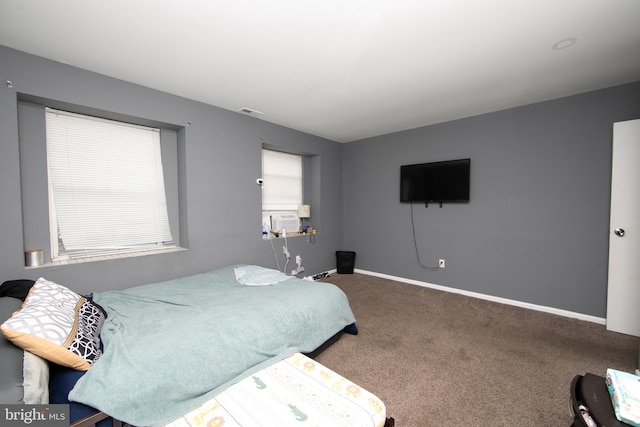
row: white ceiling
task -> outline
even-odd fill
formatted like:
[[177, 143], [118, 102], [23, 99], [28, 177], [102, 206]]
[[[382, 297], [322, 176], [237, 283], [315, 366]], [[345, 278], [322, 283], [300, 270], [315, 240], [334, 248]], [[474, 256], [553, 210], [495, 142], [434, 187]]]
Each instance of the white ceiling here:
[[[262, 112], [261, 119], [336, 141], [345, 142], [640, 80], [640, 0], [239, 0], [0, 0], [0, 44], [61, 62], [235, 111], [245, 107]], [[572, 37], [578, 41], [566, 49], [553, 49], [554, 44]]]

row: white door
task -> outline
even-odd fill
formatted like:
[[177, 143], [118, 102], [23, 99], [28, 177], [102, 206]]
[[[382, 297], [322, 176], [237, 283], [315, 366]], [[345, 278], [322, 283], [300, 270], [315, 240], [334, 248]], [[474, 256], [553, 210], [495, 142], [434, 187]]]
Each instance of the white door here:
[[607, 329], [640, 337], [640, 193], [640, 119], [614, 123], [613, 136], [612, 184], [610, 223], [607, 315]]

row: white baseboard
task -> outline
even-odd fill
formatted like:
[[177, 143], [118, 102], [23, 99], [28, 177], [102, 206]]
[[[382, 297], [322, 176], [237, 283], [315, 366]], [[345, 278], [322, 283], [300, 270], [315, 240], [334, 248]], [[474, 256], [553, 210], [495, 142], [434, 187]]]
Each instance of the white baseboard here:
[[520, 301], [487, 295], [479, 293], [454, 288], [411, 279], [358, 269], [354, 269], [354, 272], [358, 273], [387, 279], [419, 286], [425, 287], [442, 291], [460, 294], [471, 297], [529, 309], [581, 320], [604, 325], [606, 324], [606, 319], [581, 313], [528, 303]]

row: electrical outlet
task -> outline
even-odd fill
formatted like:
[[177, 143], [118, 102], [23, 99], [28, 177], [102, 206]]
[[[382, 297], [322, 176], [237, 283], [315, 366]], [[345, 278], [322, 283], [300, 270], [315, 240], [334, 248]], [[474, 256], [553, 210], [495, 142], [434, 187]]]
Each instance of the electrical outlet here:
[[445, 260], [443, 259], [439, 259], [439, 268], [445, 268]]
[[300, 255], [297, 255], [295, 260], [297, 265], [300, 266], [302, 264], [302, 260]]

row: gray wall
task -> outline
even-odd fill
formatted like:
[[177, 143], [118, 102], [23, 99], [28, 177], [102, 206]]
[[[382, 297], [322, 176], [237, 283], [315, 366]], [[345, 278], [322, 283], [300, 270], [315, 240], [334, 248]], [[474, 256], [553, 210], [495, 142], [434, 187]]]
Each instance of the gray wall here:
[[[321, 230], [314, 241], [301, 237], [287, 239], [292, 258], [301, 254], [307, 274], [335, 268], [335, 251], [342, 243], [342, 145], [265, 122], [261, 120], [57, 63], [0, 46], [0, 201], [0, 281], [22, 278], [35, 279], [42, 276], [83, 292], [117, 289], [192, 274], [235, 263], [251, 263], [275, 268], [276, 264], [270, 243], [261, 239], [261, 192], [255, 181], [261, 174], [261, 147], [263, 143], [301, 154], [313, 155], [312, 171], [319, 179], [309, 185], [313, 192], [311, 225]], [[182, 171], [180, 178], [181, 215], [180, 238], [188, 250], [177, 253], [32, 269], [24, 269], [24, 254], [24, 243], [19, 140], [18, 98], [31, 100], [48, 99], [62, 105], [66, 104], [162, 124], [176, 130], [180, 142], [179, 155]], [[274, 243], [278, 255], [282, 255], [282, 240]], [[25, 194], [27, 206], [31, 197], [42, 198], [42, 194]], [[12, 88], [7, 87], [6, 80], [14, 83]]]
[[[347, 144], [344, 149], [344, 247], [357, 253], [356, 268], [601, 317], [606, 317], [606, 305], [612, 126], [617, 121], [640, 118], [640, 82], [556, 100], [391, 134]], [[445, 270], [427, 271], [418, 264], [412, 236], [411, 205], [399, 203], [399, 175], [400, 165], [471, 157], [471, 201], [467, 204], [436, 206], [413, 205], [417, 243], [422, 263], [437, 267], [439, 257], [446, 260]]]
[[[640, 82], [562, 99], [378, 137], [343, 145], [274, 125], [264, 121], [64, 65], [0, 46], [0, 201], [0, 231], [0, 280], [46, 277], [83, 292], [116, 289], [191, 274], [235, 263], [250, 263], [276, 267], [270, 243], [260, 240], [260, 191], [254, 180], [260, 175], [260, 148], [263, 143], [299, 153], [315, 155], [309, 167], [319, 179], [304, 186], [313, 192], [311, 224], [321, 230], [313, 243], [307, 238], [287, 239], [292, 256], [302, 255], [307, 274], [335, 268], [335, 249], [357, 251], [356, 268], [597, 316], [605, 317], [612, 122], [640, 117]], [[177, 130], [183, 174], [180, 178], [182, 224], [180, 236], [189, 250], [179, 253], [25, 270], [17, 98], [29, 99], [47, 99], [165, 124]], [[413, 205], [416, 234], [422, 263], [435, 266], [438, 258], [446, 258], [447, 268], [433, 272], [422, 269], [415, 258], [409, 205], [399, 203], [399, 168], [404, 164], [460, 158], [472, 158], [471, 203], [444, 207]], [[281, 254], [282, 241], [275, 241], [276, 254]], [[9, 79], [14, 88], [3, 85]]]

